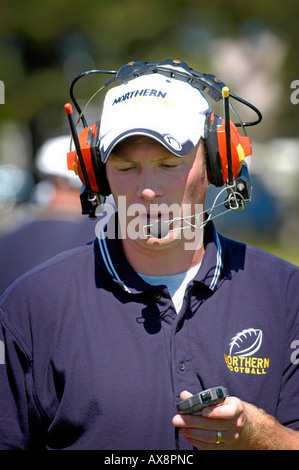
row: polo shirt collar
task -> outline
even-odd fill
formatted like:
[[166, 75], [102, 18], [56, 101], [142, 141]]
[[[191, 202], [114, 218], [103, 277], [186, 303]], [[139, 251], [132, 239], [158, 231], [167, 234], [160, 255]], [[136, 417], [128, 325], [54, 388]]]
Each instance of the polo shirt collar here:
[[195, 278], [196, 281], [200, 282], [208, 287], [212, 291], [214, 291], [221, 277], [223, 270], [224, 248], [221, 242], [222, 241], [221, 237], [216, 230], [214, 225], [212, 221], [209, 221], [204, 229], [204, 241], [205, 251], [202, 262], [201, 266]]
[[[96, 261], [110, 276], [121, 288], [129, 293], [140, 293], [151, 287], [135, 272], [135, 271], [128, 262], [124, 255], [119, 240], [115, 237], [111, 238], [107, 237], [106, 226], [98, 236], [95, 242]], [[206, 286], [212, 291], [214, 291], [220, 279], [223, 268], [223, 247], [221, 242], [221, 238], [215, 229], [213, 222], [209, 221], [205, 227], [204, 238], [205, 251], [201, 266], [194, 280], [200, 282]]]

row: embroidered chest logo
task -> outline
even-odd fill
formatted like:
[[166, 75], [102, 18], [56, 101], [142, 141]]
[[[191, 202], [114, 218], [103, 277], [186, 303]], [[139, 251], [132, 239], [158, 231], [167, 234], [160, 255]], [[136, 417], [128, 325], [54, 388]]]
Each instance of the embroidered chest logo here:
[[259, 329], [249, 328], [241, 331], [234, 336], [229, 343], [228, 354], [224, 354], [224, 358], [227, 366], [232, 372], [243, 374], [262, 375], [266, 375], [270, 362], [270, 358], [260, 357], [258, 353], [263, 341], [263, 332]]

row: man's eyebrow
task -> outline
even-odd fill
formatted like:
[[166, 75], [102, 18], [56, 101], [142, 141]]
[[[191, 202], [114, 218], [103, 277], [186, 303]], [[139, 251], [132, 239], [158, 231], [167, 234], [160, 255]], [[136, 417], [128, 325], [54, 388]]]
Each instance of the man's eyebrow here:
[[109, 157], [109, 159], [117, 160], [122, 161], [132, 161], [132, 160], [129, 156], [125, 156], [120, 153], [111, 153]]

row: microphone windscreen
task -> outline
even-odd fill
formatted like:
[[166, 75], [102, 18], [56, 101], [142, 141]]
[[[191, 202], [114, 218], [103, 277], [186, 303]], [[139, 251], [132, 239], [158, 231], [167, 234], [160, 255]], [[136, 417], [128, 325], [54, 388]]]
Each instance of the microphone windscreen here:
[[169, 232], [169, 228], [168, 223], [165, 222], [160, 220], [156, 220], [149, 228], [149, 232], [152, 237], [160, 239], [163, 238], [167, 236]]

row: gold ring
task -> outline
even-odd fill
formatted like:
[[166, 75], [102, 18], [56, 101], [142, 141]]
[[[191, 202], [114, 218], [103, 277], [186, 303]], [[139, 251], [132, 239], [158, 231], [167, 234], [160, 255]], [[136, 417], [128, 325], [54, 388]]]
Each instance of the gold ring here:
[[222, 432], [220, 431], [216, 431], [216, 444], [220, 444], [222, 440]]

